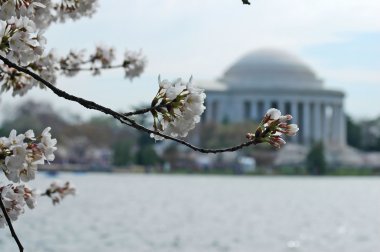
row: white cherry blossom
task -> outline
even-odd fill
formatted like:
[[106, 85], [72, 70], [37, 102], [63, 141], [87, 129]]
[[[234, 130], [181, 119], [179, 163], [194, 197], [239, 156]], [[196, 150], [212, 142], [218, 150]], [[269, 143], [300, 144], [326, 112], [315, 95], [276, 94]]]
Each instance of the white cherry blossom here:
[[281, 114], [280, 110], [273, 108], [272, 108], [268, 110], [266, 114], [267, 118], [268, 116], [270, 120], [276, 120], [280, 118]]
[[18, 136], [16, 131], [12, 130], [8, 138], [4, 137], [0, 138], [0, 166], [8, 179], [13, 182], [17, 183], [21, 181], [27, 182], [34, 179], [39, 164], [43, 164], [46, 162], [53, 161], [55, 157], [54, 152], [56, 149], [57, 139], [52, 139], [50, 131], [52, 129], [48, 126], [37, 139], [34, 133], [32, 130], [28, 130], [25, 134], [19, 134]]
[[46, 160], [49, 161], [53, 161], [55, 158], [54, 151], [58, 150], [56, 149], [58, 148], [54, 146], [57, 144], [57, 140], [51, 138], [51, 134], [50, 132], [51, 128], [50, 127], [46, 127], [48, 128], [45, 128], [41, 135], [41, 143], [38, 145], [43, 152]]
[[76, 193], [76, 187], [71, 183], [67, 181], [68, 182], [63, 183], [59, 181], [55, 181], [51, 183], [49, 187], [44, 194], [45, 195], [51, 198], [54, 205], [58, 203], [67, 196], [69, 195], [73, 195], [73, 197]]
[[283, 134], [290, 136], [294, 136], [298, 132], [299, 128], [296, 124], [288, 124], [287, 122], [294, 118], [290, 115], [281, 115], [281, 111], [274, 108], [270, 108], [267, 112], [260, 123], [255, 133], [247, 133], [246, 138], [250, 140], [254, 140], [258, 143], [266, 142], [268, 143], [277, 149], [286, 144], [285, 140], [280, 136]]
[[[36, 205], [36, 197], [37, 195], [34, 190], [29, 189], [26, 185], [16, 185], [10, 184], [4, 186], [0, 185], [0, 197], [3, 202], [6, 209], [8, 215], [12, 221], [16, 221], [20, 215], [24, 213], [24, 208], [26, 204], [32, 210]], [[4, 228], [6, 222], [3, 211], [0, 208], [0, 228]]]
[[145, 57], [142, 53], [141, 51], [137, 52], [127, 50], [125, 53], [124, 58], [123, 66], [125, 71], [125, 77], [130, 79], [131, 80], [136, 77], [140, 76], [144, 69], [146, 65], [147, 61]]
[[[204, 101], [206, 97], [204, 90], [193, 86], [191, 77], [188, 82], [183, 82], [180, 78], [171, 82], [167, 80], [161, 80], [159, 76], [159, 91], [155, 98], [154, 103], [158, 103], [162, 107], [157, 112], [154, 118], [155, 122], [154, 127], [155, 130], [161, 133], [175, 137], [186, 137], [189, 131], [193, 129], [200, 120], [200, 116], [205, 111]], [[151, 134], [151, 136], [157, 140], [163, 140], [163, 137], [156, 134]], [[162, 116], [158, 117], [160, 113]]]

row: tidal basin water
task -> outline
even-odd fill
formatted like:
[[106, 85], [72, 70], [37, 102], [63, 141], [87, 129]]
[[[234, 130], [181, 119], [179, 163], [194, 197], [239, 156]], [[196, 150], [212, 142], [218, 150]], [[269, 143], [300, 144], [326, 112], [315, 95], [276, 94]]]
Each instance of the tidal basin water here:
[[[41, 198], [36, 210], [27, 210], [15, 224], [15, 228], [27, 251], [36, 252], [52, 251], [67, 252], [75, 251], [88, 252], [99, 251], [122, 252], [126, 251], [137, 252], [141, 251], [168, 252], [172, 251], [201, 252], [225, 251], [244, 252], [280, 252], [285, 251], [320, 252], [373, 252], [380, 251], [380, 179], [367, 177], [331, 177], [325, 178], [303, 177], [259, 177], [225, 176], [136, 175], [126, 174], [91, 174], [77, 175], [62, 173], [56, 179], [73, 181], [78, 189], [78, 195], [64, 200], [60, 205], [53, 207], [48, 199]], [[9, 234], [8, 229], [0, 229], [0, 252], [17, 251], [17, 247]], [[37, 179], [40, 189], [48, 185], [52, 179], [41, 174]]]

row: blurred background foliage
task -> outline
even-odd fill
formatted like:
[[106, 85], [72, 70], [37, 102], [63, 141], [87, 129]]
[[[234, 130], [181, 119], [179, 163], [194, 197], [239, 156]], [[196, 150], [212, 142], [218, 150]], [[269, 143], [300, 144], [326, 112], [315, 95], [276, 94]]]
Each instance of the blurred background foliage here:
[[[194, 163], [195, 158], [188, 148], [169, 141], [160, 142], [158, 145], [149, 135], [124, 126], [111, 117], [102, 115], [85, 120], [75, 114], [53, 110], [51, 104], [40, 102], [28, 101], [18, 106], [9, 108], [9, 113], [0, 125], [0, 136], [7, 136], [12, 129], [16, 129], [20, 133], [32, 128], [37, 135], [47, 126], [52, 127], [53, 136], [57, 138], [59, 142], [60, 151], [57, 156], [56, 163], [88, 163], [94, 160], [93, 153], [97, 153], [99, 157], [107, 156], [107, 163], [113, 166], [124, 168], [131, 165], [137, 165], [162, 168], [166, 162], [173, 164], [179, 168], [194, 167], [195, 171], [199, 165]], [[258, 124], [254, 122], [247, 122], [236, 124], [231, 124], [227, 121], [222, 124], [200, 124], [194, 131], [190, 133], [186, 140], [205, 148], [218, 148], [230, 146], [246, 141], [245, 136], [248, 130], [253, 133]], [[347, 141], [349, 145], [363, 151], [380, 151], [380, 118], [357, 121], [347, 116]], [[308, 174], [321, 175], [333, 172], [327, 169], [324, 153], [324, 146], [320, 143], [315, 143], [309, 150], [304, 167], [281, 167], [277, 169], [285, 174]], [[276, 151], [266, 145], [259, 145], [254, 148], [245, 148], [241, 151], [240, 155], [253, 157], [260, 166], [268, 167], [272, 156]], [[150, 114], [136, 116], [134, 119], [147, 127], [151, 126]], [[223, 161], [221, 157], [217, 155], [215, 160], [218, 167], [218, 160]], [[140, 105], [137, 109], [148, 105]], [[256, 172], [261, 171], [259, 166]]]

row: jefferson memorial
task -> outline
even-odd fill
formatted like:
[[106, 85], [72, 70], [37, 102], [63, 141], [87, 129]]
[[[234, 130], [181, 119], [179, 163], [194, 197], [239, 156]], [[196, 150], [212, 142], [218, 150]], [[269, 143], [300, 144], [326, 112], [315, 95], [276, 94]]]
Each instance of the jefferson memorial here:
[[295, 56], [279, 50], [270, 50], [264, 49], [251, 52], [241, 58], [226, 70], [220, 78], [214, 81], [203, 81], [196, 83], [205, 89], [207, 95], [206, 104], [207, 108], [202, 119], [204, 123], [234, 123], [246, 121], [254, 121], [259, 122], [269, 108], [278, 108], [284, 114], [291, 114], [293, 118], [292, 123], [298, 124], [300, 129], [297, 136], [289, 138], [291, 142], [307, 146], [321, 140], [325, 145], [336, 146], [346, 146], [346, 125], [343, 105], [344, 93], [340, 91], [325, 89], [321, 78], [306, 64]]

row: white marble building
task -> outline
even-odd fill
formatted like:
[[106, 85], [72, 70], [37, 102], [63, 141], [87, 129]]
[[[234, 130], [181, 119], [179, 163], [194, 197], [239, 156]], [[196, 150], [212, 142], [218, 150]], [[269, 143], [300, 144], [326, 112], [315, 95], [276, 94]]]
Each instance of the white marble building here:
[[233, 123], [248, 120], [259, 121], [268, 108], [274, 107], [280, 109], [283, 113], [292, 114], [294, 123], [299, 124], [300, 130], [299, 135], [290, 139], [295, 143], [307, 145], [317, 141], [323, 141], [326, 145], [344, 146], [346, 142], [346, 127], [343, 104], [344, 92], [325, 89], [322, 81], [310, 67], [296, 57], [285, 52], [277, 50], [259, 50], [248, 54], [241, 58], [226, 71], [222, 77], [215, 81], [205, 81], [196, 83], [206, 89], [207, 98], [206, 103], [207, 108], [204, 114], [203, 122], [226, 122]]

